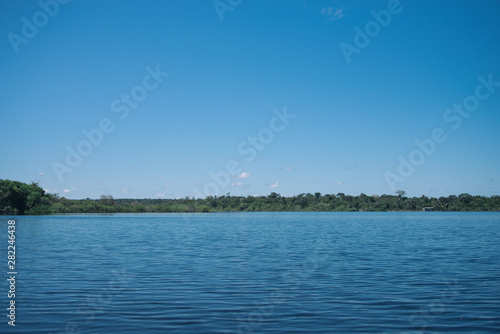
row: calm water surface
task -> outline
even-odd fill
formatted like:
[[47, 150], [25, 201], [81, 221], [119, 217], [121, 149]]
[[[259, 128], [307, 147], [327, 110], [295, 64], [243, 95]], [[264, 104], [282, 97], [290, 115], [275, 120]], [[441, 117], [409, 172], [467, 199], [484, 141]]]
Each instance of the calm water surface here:
[[[89, 215], [16, 217], [16, 307], [16, 327], [7, 326], [8, 286], [4, 278], [0, 285], [1, 333], [485, 333], [500, 333], [500, 213], [222, 213], [218, 214], [195, 214]], [[2, 217], [0, 239], [5, 259], [2, 276], [6, 277], [7, 217]]]

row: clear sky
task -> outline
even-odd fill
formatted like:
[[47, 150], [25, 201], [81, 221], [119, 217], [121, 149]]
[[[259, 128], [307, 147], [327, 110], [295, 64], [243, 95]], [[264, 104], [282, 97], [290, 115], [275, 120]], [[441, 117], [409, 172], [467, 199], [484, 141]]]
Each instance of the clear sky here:
[[463, 193], [491, 196], [500, 194], [500, 0], [420, 1], [265, 0], [141, 1], [42, 0], [38, 1], [0, 1], [0, 131], [1, 135], [0, 178], [39, 183], [42, 188], [68, 198], [96, 198], [106, 193], [118, 198], [170, 198], [230, 193], [234, 195], [266, 195], [274, 191], [286, 196], [310, 192], [378, 195], [401, 189], [411, 196], [444, 196]]

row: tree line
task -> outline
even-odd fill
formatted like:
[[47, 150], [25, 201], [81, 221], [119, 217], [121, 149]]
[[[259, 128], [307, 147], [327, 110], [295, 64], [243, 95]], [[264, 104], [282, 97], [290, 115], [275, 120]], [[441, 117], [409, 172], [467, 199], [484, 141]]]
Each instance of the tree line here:
[[0, 214], [29, 214], [33, 215], [67, 213], [132, 213], [155, 212], [210, 212], [233, 211], [382, 211], [421, 211], [425, 208], [431, 207], [436, 211], [500, 211], [500, 196], [475, 196], [465, 193], [443, 197], [406, 197], [404, 191], [397, 191], [396, 195], [376, 195], [370, 196], [363, 194], [353, 196], [342, 193], [333, 194], [307, 193], [286, 197], [274, 192], [266, 196], [232, 196], [228, 193], [222, 196], [209, 196], [203, 199], [187, 198], [179, 199], [116, 199], [109, 195], [103, 195], [98, 199], [89, 199], [73, 200], [53, 194], [46, 193], [37, 183], [28, 184], [17, 181], [4, 180], [0, 179]]

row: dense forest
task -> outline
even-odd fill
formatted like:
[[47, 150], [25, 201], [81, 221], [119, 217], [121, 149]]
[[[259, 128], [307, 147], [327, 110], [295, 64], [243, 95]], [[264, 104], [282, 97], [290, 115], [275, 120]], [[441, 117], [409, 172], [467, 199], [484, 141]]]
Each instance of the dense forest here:
[[346, 195], [342, 193], [335, 194], [305, 193], [290, 197], [285, 197], [275, 192], [265, 196], [231, 196], [229, 193], [223, 196], [210, 196], [204, 199], [185, 198], [181, 199], [115, 199], [111, 196], [105, 194], [98, 199], [71, 200], [54, 194], [47, 193], [35, 183], [28, 184], [20, 182], [0, 179], [0, 214], [29, 214], [33, 215], [44, 214], [71, 213], [121, 213], [162, 212], [209, 212], [232, 211], [421, 211], [425, 208], [431, 207], [436, 211], [500, 211], [500, 196], [474, 196], [465, 193], [438, 198], [422, 196], [418, 197], [405, 197], [405, 191], [398, 191], [396, 195], [376, 195], [370, 196], [363, 194], [356, 196]]

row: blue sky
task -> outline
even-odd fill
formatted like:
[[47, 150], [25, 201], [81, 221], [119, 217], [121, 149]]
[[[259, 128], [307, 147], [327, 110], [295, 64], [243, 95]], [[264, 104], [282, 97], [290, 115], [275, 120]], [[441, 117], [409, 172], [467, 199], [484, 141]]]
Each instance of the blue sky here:
[[[326, 0], [304, 1], [208, 1], [41, 1], [0, 1], [0, 67], [0, 105], [2, 144], [0, 178], [39, 183], [45, 190], [70, 198], [96, 198], [105, 193], [118, 198], [169, 198], [212, 195], [266, 195], [273, 191], [289, 196], [309, 192], [359, 194], [386, 194], [402, 188], [411, 196], [447, 196], [451, 194], [500, 195], [500, 2], [496, 1], [354, 1]], [[67, 162], [68, 148], [80, 157]], [[457, 112], [453, 106], [465, 103], [468, 109]], [[94, 133], [93, 144], [82, 132]], [[427, 149], [418, 147], [415, 140], [427, 143]]]

